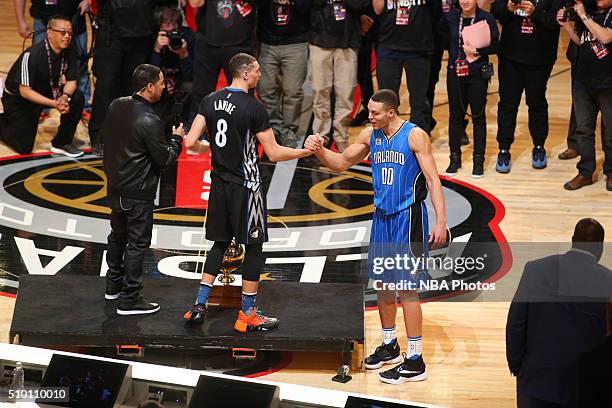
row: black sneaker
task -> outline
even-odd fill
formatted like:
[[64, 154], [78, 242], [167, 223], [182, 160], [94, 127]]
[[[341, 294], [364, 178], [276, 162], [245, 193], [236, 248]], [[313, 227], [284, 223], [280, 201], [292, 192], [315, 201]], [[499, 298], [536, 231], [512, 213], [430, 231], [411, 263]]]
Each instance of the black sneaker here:
[[380, 381], [390, 384], [402, 384], [408, 382], [424, 381], [427, 377], [426, 367], [421, 355], [415, 360], [407, 359], [405, 353], [402, 354], [404, 362], [389, 370], [378, 373]]
[[476, 155], [474, 155], [473, 160], [473, 166], [472, 177], [475, 178], [482, 178], [484, 175], [484, 156]]
[[80, 150], [71, 144], [67, 144], [60, 147], [51, 146], [50, 151], [55, 154], [63, 155], [69, 157], [74, 158], [82, 156], [84, 153]]
[[450, 163], [445, 172], [446, 175], [451, 177], [456, 175], [459, 169], [461, 169], [461, 153], [459, 152], [451, 152], [450, 157]]
[[389, 344], [382, 344], [376, 348], [374, 353], [367, 357], [364, 361], [364, 365], [366, 369], [377, 369], [381, 367], [385, 364], [397, 364], [402, 360], [400, 354], [400, 348], [396, 339], [395, 341]]
[[194, 324], [202, 324], [205, 316], [207, 312], [207, 308], [206, 304], [199, 303], [193, 306], [192, 310], [186, 312], [183, 316], [187, 323]]
[[115, 291], [107, 289], [104, 296], [105, 298], [105, 300], [115, 300], [119, 298], [121, 291], [122, 290]]
[[117, 314], [122, 315], [130, 315], [149, 314], [154, 313], [160, 310], [159, 304], [145, 301], [142, 296], [138, 299], [140, 300], [134, 304], [129, 305], [119, 304], [119, 307], [117, 309]]

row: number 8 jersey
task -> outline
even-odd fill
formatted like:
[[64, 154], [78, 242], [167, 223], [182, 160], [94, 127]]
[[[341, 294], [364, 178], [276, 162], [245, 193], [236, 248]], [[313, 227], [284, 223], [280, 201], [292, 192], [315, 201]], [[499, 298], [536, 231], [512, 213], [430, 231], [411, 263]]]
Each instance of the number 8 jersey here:
[[416, 157], [410, 148], [409, 141], [409, 135], [415, 124], [405, 121], [399, 129], [392, 135], [387, 137], [381, 129], [374, 129], [371, 134], [370, 145], [370, 155], [372, 171], [374, 195], [374, 204], [375, 208], [387, 215], [394, 214], [408, 208], [413, 204], [424, 200], [428, 194], [425, 179]]
[[263, 104], [247, 93], [240, 89], [227, 87], [205, 97], [200, 104], [198, 113], [205, 117], [208, 136], [207, 139], [210, 143], [213, 169], [211, 175], [219, 177], [225, 181], [243, 185], [254, 191], [259, 187], [262, 181], [259, 166], [258, 148], [259, 144], [256, 134], [270, 128], [268, 115]]

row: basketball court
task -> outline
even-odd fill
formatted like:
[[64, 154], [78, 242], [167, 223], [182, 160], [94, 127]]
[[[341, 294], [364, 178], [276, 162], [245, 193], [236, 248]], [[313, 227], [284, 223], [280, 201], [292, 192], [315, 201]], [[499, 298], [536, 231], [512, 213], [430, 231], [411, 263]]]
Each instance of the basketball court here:
[[[603, 154], [597, 140], [599, 181], [578, 191], [566, 192], [562, 185], [576, 174], [576, 160], [560, 161], [556, 155], [564, 149], [571, 101], [569, 64], [564, 56], [567, 39], [563, 38], [548, 89], [550, 133], [546, 146], [550, 163], [544, 171], [531, 168], [531, 141], [528, 134], [526, 105], [521, 105], [512, 152], [513, 172], [503, 175], [495, 172], [496, 144], [497, 77], [492, 78], [487, 106], [488, 140], [484, 179], [471, 179], [471, 144], [463, 149], [464, 167], [455, 178], [441, 177], [448, 210], [447, 221], [459, 254], [481, 249], [486, 242], [487, 265], [478, 275], [446, 275], [441, 270], [433, 278], [495, 284], [495, 290], [474, 290], [467, 286], [423, 290], [423, 353], [429, 376], [426, 381], [395, 386], [380, 383], [375, 372], [365, 372], [353, 361], [350, 383], [341, 384], [330, 380], [343, 360], [342, 348], [277, 347], [239, 375], [261, 375], [267, 380], [327, 388], [451, 407], [515, 407], [515, 382], [508, 370], [505, 357], [505, 326], [508, 307], [525, 261], [559, 252], [569, 244], [576, 221], [591, 216], [612, 232], [611, 196], [600, 173]], [[34, 154], [20, 157], [0, 143], [0, 342], [8, 342], [14, 335], [10, 326], [22, 277], [44, 277], [57, 292], [76, 282], [99, 282], [106, 273], [105, 252], [109, 210], [105, 205], [105, 182], [101, 159], [87, 154], [76, 160], [50, 154], [47, 147], [59, 121], [53, 114], [40, 127]], [[363, 313], [363, 338], [345, 337], [355, 343], [354, 356], [371, 352], [381, 341], [379, 317], [375, 305], [375, 292], [367, 280], [364, 265], [373, 209], [371, 171], [367, 161], [338, 174], [315, 163], [301, 160], [279, 164], [264, 162], [261, 167], [267, 192], [271, 241], [264, 246], [263, 288], [302, 286], [310, 309], [339, 309], [355, 303], [354, 297], [344, 299], [333, 289], [335, 285], [361, 285], [367, 289], [361, 294], [366, 307]], [[163, 174], [157, 198], [152, 249], [145, 262], [145, 294], [169, 310], [176, 306], [176, 325], [181, 324], [180, 304], [188, 308], [197, 290], [198, 268], [211, 244], [202, 238], [210, 179], [210, 164], [206, 156], [187, 156], [184, 151], [177, 165]], [[0, 0], [0, 77], [4, 77], [23, 47], [16, 30], [11, 0]], [[432, 134], [433, 151], [440, 174], [448, 164], [448, 109], [443, 68], [437, 88], [434, 115], [438, 123]], [[71, 299], [84, 299], [67, 291], [58, 305], [58, 316], [44, 316], [59, 327], [70, 318]], [[354, 326], [349, 312], [333, 322], [340, 330], [331, 337], [344, 338], [342, 329]], [[76, 135], [83, 148], [88, 148], [87, 130], [81, 123]], [[401, 312], [397, 322], [402, 349], [406, 340]], [[403, 86], [401, 117], [408, 120], [406, 90]], [[271, 309], [278, 291], [270, 290], [264, 302]], [[190, 368], [192, 356], [182, 355], [177, 365]], [[91, 330], [115, 330], [122, 325], [94, 326]], [[304, 319], [326, 319], [325, 314], [306, 313]], [[612, 267], [610, 253], [601, 258], [604, 265]], [[261, 348], [256, 338], [242, 347]], [[181, 290], [163, 289], [174, 282]], [[350, 135], [354, 138], [361, 128], [351, 128]], [[318, 325], [309, 320], [302, 329]], [[153, 323], [157, 314], [144, 319]], [[30, 299], [36, 299], [36, 293], [28, 292]], [[216, 369], [227, 372], [224, 363]], [[300, 330], [299, 321], [290, 328]], [[215, 332], [221, 339], [227, 333]], [[230, 347], [241, 346], [232, 340]], [[447, 251], [439, 256], [452, 257]]]

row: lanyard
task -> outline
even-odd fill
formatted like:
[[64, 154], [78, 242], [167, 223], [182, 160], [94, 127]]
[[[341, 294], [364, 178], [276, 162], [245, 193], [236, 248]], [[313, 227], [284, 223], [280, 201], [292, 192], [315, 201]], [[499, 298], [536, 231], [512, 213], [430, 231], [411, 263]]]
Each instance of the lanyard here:
[[[460, 59], [461, 54], [465, 55], [464, 51], [463, 53], [463, 48], [462, 31], [464, 27], [464, 20], [462, 15], [460, 15], [459, 23], [458, 36], [458, 55], [457, 59]], [[470, 22], [471, 23], [475, 18], [474, 16], [473, 18], [469, 18]]]
[[51, 53], [48, 41], [46, 38], [44, 41], [47, 54], [47, 59], [49, 71], [49, 81], [53, 95], [53, 99], [57, 99], [60, 95], [60, 86], [61, 86], [60, 82], [65, 70], [65, 62], [63, 54], [60, 60], [60, 69], [59, 76], [57, 82], [57, 86], [58, 87], [54, 86], [53, 78], [53, 71], [51, 57]]

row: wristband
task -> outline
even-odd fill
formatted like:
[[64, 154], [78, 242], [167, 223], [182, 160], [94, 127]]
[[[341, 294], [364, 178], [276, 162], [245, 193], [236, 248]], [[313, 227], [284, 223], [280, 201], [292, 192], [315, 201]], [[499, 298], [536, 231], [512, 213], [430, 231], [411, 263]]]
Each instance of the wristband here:
[[68, 98], [69, 103], [71, 100], [71, 96], [73, 96], [65, 92], [63, 92], [62, 95], [66, 95]]

